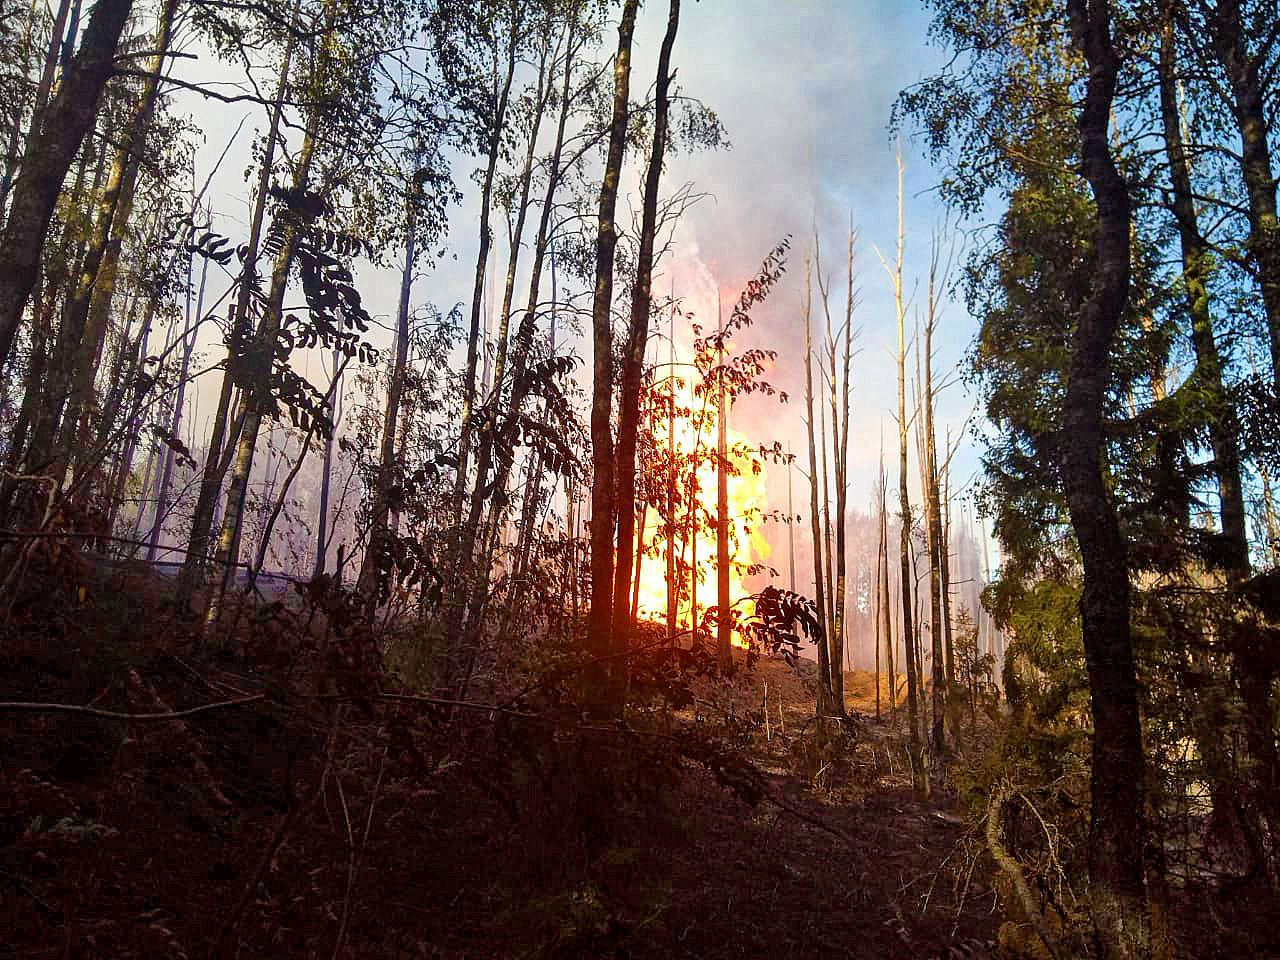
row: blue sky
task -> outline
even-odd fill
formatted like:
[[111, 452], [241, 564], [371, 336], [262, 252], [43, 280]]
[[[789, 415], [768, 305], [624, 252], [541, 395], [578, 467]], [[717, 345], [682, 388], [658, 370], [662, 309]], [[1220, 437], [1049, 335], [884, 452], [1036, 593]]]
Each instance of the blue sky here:
[[[862, 300], [854, 321], [863, 329], [855, 365], [850, 459], [852, 504], [866, 504], [874, 485], [881, 429], [892, 445], [897, 426], [889, 411], [896, 406], [896, 330], [891, 288], [876, 250], [893, 259], [897, 232], [896, 149], [887, 125], [897, 91], [939, 68], [945, 53], [926, 44], [928, 14], [921, 3], [818, 0], [781, 4], [766, 0], [685, 3], [674, 56], [681, 88], [716, 109], [727, 130], [733, 149], [679, 158], [667, 173], [669, 185], [689, 179], [714, 196], [691, 210], [680, 230], [685, 254], [692, 245], [714, 273], [748, 276], [765, 252], [785, 233], [794, 234], [793, 256], [788, 276], [756, 318], [761, 342], [781, 350], [775, 381], [793, 393], [793, 402], [775, 414], [749, 408], [738, 428], [749, 433], [754, 418], [801, 441], [802, 367], [800, 304], [805, 258], [816, 223], [828, 272], [833, 273], [833, 313], [843, 310], [845, 236], [850, 218], [859, 233], [856, 273]], [[906, 246], [904, 278], [908, 293], [920, 282], [914, 302], [923, 306], [931, 234], [946, 218], [931, 189], [938, 178], [916, 144], [904, 137]], [[974, 323], [959, 304], [947, 304], [935, 346], [935, 380], [959, 363], [974, 334]], [[634, 70], [637, 84], [652, 76], [660, 34], [665, 22], [665, 3], [649, 3], [637, 31]], [[960, 383], [941, 396], [937, 415], [940, 443], [949, 425], [958, 434], [974, 404]], [[979, 468], [975, 450], [958, 453], [953, 485], [958, 486]]]

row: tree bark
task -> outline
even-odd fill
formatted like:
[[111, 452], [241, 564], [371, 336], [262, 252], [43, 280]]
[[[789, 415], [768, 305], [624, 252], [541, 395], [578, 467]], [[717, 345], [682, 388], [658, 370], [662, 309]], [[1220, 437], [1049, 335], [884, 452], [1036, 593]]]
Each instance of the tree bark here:
[[[192, 330], [190, 287], [191, 277], [189, 268], [185, 323], [182, 338], [182, 358], [174, 407], [170, 422], [170, 434], [173, 439], [178, 437], [184, 406], [191, 357], [195, 344], [195, 336]], [[163, 521], [168, 508], [168, 498], [175, 452], [172, 446], [167, 446], [158, 489], [155, 518], [149, 540], [147, 556], [147, 563], [154, 562], [162, 529]], [[197, 325], [202, 315], [208, 268], [208, 258], [202, 258], [201, 276], [195, 314]]]
[[717, 373], [716, 396], [717, 430], [716, 472], [717, 484], [716, 539], [717, 606], [717, 659], [721, 672], [728, 676], [732, 669], [730, 590], [729, 517], [727, 486], [729, 463], [727, 445], [727, 400], [724, 380], [725, 368], [723, 311], [718, 309], [719, 335], [717, 339]]
[[[514, 227], [508, 222], [508, 262], [495, 342], [497, 346], [491, 388], [484, 404], [480, 409], [484, 422], [480, 430], [481, 440], [477, 458], [476, 474], [466, 521], [461, 533], [458, 566], [456, 609], [450, 620], [464, 620], [465, 625], [459, 634], [466, 644], [472, 643], [488, 593], [488, 563], [483, 564], [479, 577], [475, 573], [475, 546], [478, 536], [486, 561], [490, 551], [488, 545], [495, 540], [503, 509], [507, 476], [506, 464], [514, 460], [514, 456], [499, 456], [500, 488], [497, 481], [488, 488], [488, 475], [493, 463], [507, 369], [509, 331], [515, 283], [528, 208], [538, 136], [551, 88], [549, 71], [554, 71], [549, 37], [545, 36], [539, 62], [532, 120], [527, 141]], [[486, 501], [490, 504], [489, 524], [481, 526]], [[510, 416], [518, 416], [514, 389]]]
[[[328, 542], [328, 511], [331, 486], [331, 476], [337, 426], [340, 419], [339, 406], [340, 377], [334, 376], [327, 398], [328, 408], [331, 412], [333, 429], [326, 439], [321, 468], [321, 485], [316, 524], [315, 558], [312, 573], [313, 578], [322, 575], [325, 571]], [[335, 346], [333, 353], [334, 370], [338, 371], [342, 365], [340, 350]]]
[[[40, 130], [44, 111], [51, 89], [65, 33], [70, 0], [60, 0], [51, 28], [49, 41], [40, 78], [36, 87], [25, 142], [24, 156], [29, 156]], [[13, 184], [12, 172], [16, 158], [17, 120], [16, 116], [9, 156], [10, 161], [6, 167], [4, 184], [0, 192], [0, 212], [3, 212], [4, 203]], [[33, 1], [31, 14], [34, 21], [37, 3]]]
[[896, 264], [890, 275], [893, 283], [897, 324], [898, 407], [900, 536], [900, 572], [902, 608], [901, 623], [908, 680], [909, 747], [912, 755], [913, 781], [918, 787], [923, 784], [923, 758], [920, 739], [917, 654], [913, 626], [912, 579], [913, 574], [910, 552], [911, 511], [908, 487], [908, 456], [905, 379], [905, 306], [903, 300], [902, 274], [904, 257], [903, 192], [903, 164], [899, 153], [898, 162], [898, 227]]
[[111, 73], [115, 51], [132, 7], [132, 0], [98, 0], [76, 54], [69, 63], [56, 94], [41, 113], [38, 133], [33, 137], [14, 185], [12, 204], [0, 238], [0, 262], [6, 265], [0, 273], [0, 367], [7, 361], [39, 269], [40, 257], [58, 194], [83, 138], [95, 122], [101, 93]]
[[[286, 230], [273, 264], [270, 284], [255, 337], [254, 390], [245, 389], [243, 400], [244, 413], [240, 436], [236, 445], [234, 468], [227, 492], [227, 501], [216, 553], [221, 575], [215, 582], [205, 613], [204, 636], [207, 645], [215, 635], [228, 590], [235, 577], [245, 501], [259, 432], [266, 412], [266, 397], [252, 395], [256, 390], [265, 389], [265, 382], [269, 380], [273, 353], [278, 341], [283, 318], [283, 302], [299, 238], [298, 226], [291, 224]], [[293, 171], [292, 191], [306, 190], [321, 122], [321, 108], [313, 105], [308, 111], [303, 137]], [[336, 4], [331, 0], [325, 7], [325, 33], [332, 31]], [[320, 53], [316, 72], [322, 71], [330, 53], [326, 50]], [[247, 322], [247, 315], [241, 315], [241, 322]]]
[[1071, 518], [1085, 569], [1080, 611], [1094, 723], [1089, 851], [1092, 914], [1097, 948], [1102, 960], [1148, 957], [1155, 953], [1150, 902], [1145, 878], [1144, 758], [1137, 680], [1130, 627], [1130, 593], [1126, 546], [1107, 489], [1104, 473], [1103, 407], [1109, 379], [1109, 353], [1129, 296], [1131, 207], [1128, 191], [1110, 153], [1107, 131], [1120, 62], [1111, 40], [1110, 0], [1067, 0], [1073, 39], [1089, 67], [1085, 95], [1077, 122], [1081, 140], [1082, 169], [1092, 189], [1097, 209], [1097, 267], [1092, 291], [1079, 312], [1071, 349], [1060, 454]]
[[880, 608], [883, 612], [889, 707], [891, 713], [897, 710], [897, 693], [895, 659], [895, 641], [892, 626], [892, 612], [888, 550], [887, 497], [887, 478], [884, 467], [883, 448], [882, 444], [880, 482], [880, 553], [879, 568], [881, 572], [881, 578], [877, 583], [877, 593], [881, 599]]
[[946, 750], [945, 725], [948, 678], [943, 634], [942, 529], [933, 407], [934, 403], [932, 375], [932, 335], [935, 322], [935, 256], [930, 272], [928, 299], [928, 312], [924, 329], [924, 364], [920, 395], [920, 405], [922, 442], [921, 447], [922, 458], [921, 467], [923, 494], [927, 511], [932, 661], [932, 749], [936, 757], [941, 757]]
[[[680, 0], [670, 0], [666, 29], [660, 49], [656, 76], [653, 138], [643, 189], [641, 225], [635, 279], [632, 289], [629, 333], [623, 356], [622, 381], [619, 403], [619, 426], [616, 455], [617, 483], [617, 564], [614, 577], [612, 626], [615, 647], [626, 644], [634, 628], [634, 612], [628, 603], [632, 582], [632, 542], [643, 540], [643, 523], [636, 535], [636, 456], [640, 411], [640, 398], [652, 300], [652, 276], [660, 181], [667, 146], [671, 55], [679, 25]], [[722, 620], [728, 612], [722, 607]], [[636, 559], [636, 584], [639, 563]]]
[[617, 240], [615, 217], [618, 188], [629, 119], [629, 88], [632, 42], [639, 0], [625, 0], [618, 30], [619, 41], [614, 66], [614, 93], [606, 162], [600, 195], [596, 252], [596, 277], [592, 303], [593, 367], [592, 403], [590, 421], [592, 465], [590, 536], [591, 594], [588, 629], [588, 654], [594, 659], [589, 681], [593, 712], [605, 717], [616, 712], [620, 705], [612, 702], [607, 662], [603, 659], [616, 652], [611, 630], [614, 553], [614, 485], [615, 465], [611, 423], [613, 372], [612, 314], [614, 259]]

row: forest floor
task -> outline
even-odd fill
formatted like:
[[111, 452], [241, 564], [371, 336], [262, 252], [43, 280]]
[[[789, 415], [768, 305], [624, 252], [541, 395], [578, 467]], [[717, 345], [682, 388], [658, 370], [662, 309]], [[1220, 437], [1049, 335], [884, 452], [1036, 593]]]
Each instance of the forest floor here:
[[585, 957], [928, 957], [967, 937], [993, 937], [999, 921], [990, 887], [992, 869], [950, 792], [923, 799], [911, 791], [898, 722], [875, 722], [873, 674], [847, 674], [851, 719], [824, 755], [814, 753], [812, 666], [765, 658], [727, 687], [707, 682], [692, 704], [635, 733], [582, 729], [521, 710], [484, 712], [344, 699], [291, 702], [266, 663], [232, 668], [199, 661], [192, 653], [193, 630], [166, 613], [166, 585], [115, 576], [82, 590], [51, 585], [20, 602], [1, 639], [0, 700], [78, 705], [107, 713], [162, 714], [246, 698], [262, 698], [164, 720], [126, 720], [92, 713], [0, 708], [0, 958]]

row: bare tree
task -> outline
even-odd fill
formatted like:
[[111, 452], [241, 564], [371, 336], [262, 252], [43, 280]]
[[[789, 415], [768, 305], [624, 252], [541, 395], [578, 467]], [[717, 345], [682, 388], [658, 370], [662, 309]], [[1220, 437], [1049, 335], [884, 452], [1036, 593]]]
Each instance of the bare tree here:
[[908, 450], [907, 439], [909, 423], [906, 415], [905, 360], [905, 306], [903, 292], [904, 243], [905, 237], [903, 217], [903, 166], [900, 152], [898, 158], [898, 227], [896, 260], [894, 265], [884, 264], [894, 291], [898, 346], [897, 359], [898, 375], [899, 489], [900, 523], [900, 552], [902, 616], [901, 620], [908, 678], [909, 743], [913, 759], [913, 778], [918, 786], [924, 784], [919, 722], [918, 660], [913, 625], [912, 580], [913, 576], [910, 543], [912, 521], [908, 485]]
[[826, 607], [824, 586], [825, 580], [823, 567], [824, 539], [820, 518], [819, 488], [820, 478], [814, 431], [814, 398], [812, 369], [811, 292], [812, 262], [806, 258], [806, 272], [803, 311], [805, 335], [805, 398], [810, 490], [810, 521], [812, 538], [815, 588], [815, 605], [824, 628], [824, 635], [817, 644], [819, 675], [817, 710], [819, 717], [825, 717], [833, 707], [834, 693], [831, 687], [831, 668], [826, 633]]

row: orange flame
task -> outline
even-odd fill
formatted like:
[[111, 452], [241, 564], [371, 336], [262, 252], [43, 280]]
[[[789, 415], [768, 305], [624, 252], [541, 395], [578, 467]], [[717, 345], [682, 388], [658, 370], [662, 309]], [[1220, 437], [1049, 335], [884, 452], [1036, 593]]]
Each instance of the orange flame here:
[[[731, 603], [736, 603], [747, 593], [741, 566], [767, 562], [772, 549], [761, 533], [761, 517], [767, 508], [766, 474], [763, 463], [749, 456], [750, 440], [730, 426], [727, 432], [729, 459], [734, 466], [727, 479], [730, 557], [729, 590]], [[665, 623], [668, 603], [667, 544], [658, 512], [650, 509], [647, 513], [643, 539], [646, 547], [656, 544], [656, 552], [646, 551], [639, 575], [637, 617]], [[717, 604], [716, 530], [699, 528], [695, 537], [698, 574], [696, 618], [700, 621], [708, 608]], [[717, 444], [713, 397], [700, 429], [686, 418], [675, 418], [672, 444], [677, 461], [687, 463], [695, 450], [714, 453]], [[698, 514], [715, 517], [718, 507], [715, 457], [701, 461], [697, 484]], [[684, 377], [683, 383], [673, 382], [675, 406], [690, 409], [701, 409], [704, 400], [694, 395], [692, 378]], [[682, 597], [678, 602], [676, 632], [690, 631], [693, 622], [686, 571]], [[675, 537], [675, 558], [688, 565], [694, 552], [687, 524]], [[658, 404], [650, 425], [656, 440], [667, 445], [669, 425], [665, 410]], [[687, 480], [677, 486], [686, 493], [685, 503], [676, 505], [676, 517], [688, 516]], [[739, 647], [747, 646], [745, 638], [736, 630], [732, 641]], [[750, 604], [737, 603], [739, 617], [751, 613]]]

